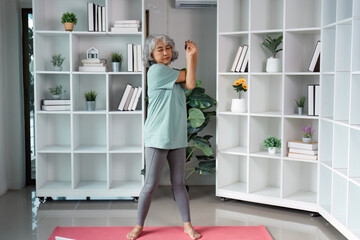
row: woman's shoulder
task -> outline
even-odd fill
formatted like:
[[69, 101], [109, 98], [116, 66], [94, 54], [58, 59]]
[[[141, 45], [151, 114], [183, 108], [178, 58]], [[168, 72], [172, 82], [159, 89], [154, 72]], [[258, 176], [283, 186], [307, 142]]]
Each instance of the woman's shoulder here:
[[160, 74], [164, 74], [169, 73], [177, 70], [174, 69], [169, 67], [164, 65], [165, 64], [154, 64], [152, 65], [151, 65], [149, 69], [148, 74], [156, 74], [154, 75]]

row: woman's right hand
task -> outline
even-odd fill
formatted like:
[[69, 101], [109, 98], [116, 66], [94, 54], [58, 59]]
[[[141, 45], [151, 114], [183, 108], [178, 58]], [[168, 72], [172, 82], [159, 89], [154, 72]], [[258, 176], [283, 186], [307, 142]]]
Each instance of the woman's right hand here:
[[185, 43], [186, 53], [186, 57], [188, 57], [197, 56], [198, 54], [198, 50], [197, 45], [193, 42], [189, 40], [188, 39]]

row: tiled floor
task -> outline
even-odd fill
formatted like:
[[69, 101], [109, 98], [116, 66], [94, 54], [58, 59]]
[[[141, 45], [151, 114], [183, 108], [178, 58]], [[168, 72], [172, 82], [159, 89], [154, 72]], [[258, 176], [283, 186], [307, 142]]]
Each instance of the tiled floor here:
[[[137, 202], [120, 200], [95, 200], [89, 201], [69, 200], [65, 201], [55, 200], [40, 204], [37, 198], [33, 187], [28, 187], [19, 191], [10, 191], [0, 198], [0, 240], [25, 240], [31, 239], [46, 240], [56, 226], [133, 226], [136, 221]], [[190, 186], [190, 198], [191, 212], [193, 225], [204, 226], [229, 226], [264, 225], [275, 240], [338, 240], [347, 239], [321, 217], [312, 217], [306, 212], [268, 206], [233, 200], [221, 201], [215, 194], [214, 186]], [[181, 218], [172, 196], [170, 187], [160, 187], [155, 194], [145, 226], [182, 226]], [[125, 239], [125, 236], [119, 236], [119, 239]]]

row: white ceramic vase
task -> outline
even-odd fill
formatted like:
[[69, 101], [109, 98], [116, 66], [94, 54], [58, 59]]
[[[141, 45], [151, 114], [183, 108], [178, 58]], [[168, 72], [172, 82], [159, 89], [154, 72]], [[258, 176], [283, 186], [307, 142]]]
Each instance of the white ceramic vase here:
[[281, 66], [280, 59], [271, 57], [267, 59], [266, 70], [266, 72], [272, 73], [276, 72], [280, 72], [281, 70]]
[[276, 147], [269, 147], [268, 149], [268, 153], [271, 154], [275, 154], [276, 152]]
[[238, 113], [243, 113], [247, 111], [247, 99], [243, 99], [241, 98], [239, 99], [232, 99], [231, 108], [231, 112]]
[[312, 143], [312, 138], [307, 138], [303, 137], [302, 141], [305, 143]]

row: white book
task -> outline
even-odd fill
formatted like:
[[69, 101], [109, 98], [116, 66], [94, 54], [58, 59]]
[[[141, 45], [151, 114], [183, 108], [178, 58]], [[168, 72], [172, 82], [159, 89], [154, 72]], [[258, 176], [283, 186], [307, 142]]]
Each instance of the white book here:
[[100, 67], [90, 67], [80, 66], [79, 69], [80, 72], [106, 72], [106, 66]]
[[248, 46], [246, 45], [244, 45], [238, 62], [236, 67], [235, 72], [240, 72], [241, 67], [243, 63], [247, 52]]
[[313, 54], [308, 70], [312, 72], [315, 70], [317, 64], [319, 64], [318, 62], [320, 57], [321, 47], [321, 43], [319, 40], [317, 43], [314, 51]]
[[70, 100], [51, 100], [43, 99], [42, 102], [43, 105], [70, 105]]
[[137, 54], [138, 52], [137, 58], [138, 56], [138, 70], [139, 72], [143, 71], [142, 55], [142, 49], [141, 45], [136, 45], [138, 49]]
[[133, 64], [133, 44], [128, 44], [128, 71], [130, 72], [134, 71]]
[[315, 85], [314, 100], [314, 114], [315, 116], [319, 116], [320, 112], [320, 87], [319, 85]]
[[88, 3], [88, 31], [94, 31], [94, 3]]
[[99, 5], [95, 4], [93, 5], [95, 5], [94, 12], [94, 31], [97, 32], [98, 30], [98, 8], [97, 6]]
[[88, 63], [106, 63], [106, 59], [82, 59], [81, 61], [83, 64]]
[[309, 155], [303, 154], [293, 153], [289, 152], [288, 155], [289, 158], [303, 159], [310, 160], [318, 160], [318, 156], [316, 155]]
[[127, 84], [125, 88], [124, 92], [118, 107], [118, 110], [123, 111], [126, 101], [132, 87], [132, 85], [131, 84]]
[[118, 28], [118, 27], [121, 28], [140, 28], [140, 24], [114, 24], [113, 27]]
[[317, 150], [318, 148], [318, 143], [316, 142], [309, 143], [305, 143], [301, 141], [289, 141], [288, 143], [288, 147], [291, 148], [295, 148], [307, 150]]
[[105, 32], [106, 30], [106, 10], [105, 6], [103, 6], [101, 7], [102, 13], [102, 31]]
[[127, 111], [130, 104], [131, 99], [133, 95], [134, 91], [135, 88], [133, 86], [130, 90], [129, 94], [126, 100], [125, 105], [123, 110], [126, 111]]
[[101, 6], [97, 5], [98, 11], [97, 10], [98, 14], [98, 31], [101, 32], [102, 30], [102, 13]]
[[289, 148], [289, 152], [294, 153], [304, 154], [311, 155], [316, 155], [318, 154], [318, 150], [309, 150], [294, 148]]
[[236, 67], [240, 57], [243, 47], [244, 46], [239, 46], [237, 52], [235, 56], [234, 61], [230, 70], [231, 72], [235, 72]]
[[139, 20], [116, 20], [115, 19], [114, 24], [141, 24], [141, 21]]
[[42, 110], [47, 111], [66, 111], [70, 110], [70, 105], [42, 105]]
[[240, 69], [240, 72], [245, 72], [247, 65], [248, 65], [249, 57], [250, 54], [248, 53], [250, 53], [249, 48], [248, 48], [246, 52], [246, 54], [244, 60]]
[[137, 90], [135, 99], [133, 104], [131, 108], [132, 112], [133, 111], [135, 110], [139, 99], [142, 91], [142, 88], [140, 87], [138, 87], [138, 90]]
[[138, 72], [138, 56], [137, 58], [138, 53], [138, 49], [136, 45], [133, 45], [133, 57], [134, 61], [133, 59], [134, 65], [134, 72]]
[[314, 114], [314, 85], [308, 85], [308, 114], [309, 116], [313, 116]]
[[139, 32], [139, 28], [123, 28], [111, 27], [111, 32], [115, 32], [126, 33], [130, 33]]
[[107, 65], [104, 63], [83, 63], [83, 66], [86, 67], [103, 67]]
[[132, 106], [134, 103], [136, 95], [137, 95], [138, 87], [135, 87], [130, 100], [128, 108], [125, 110], [131, 111], [132, 107]]

